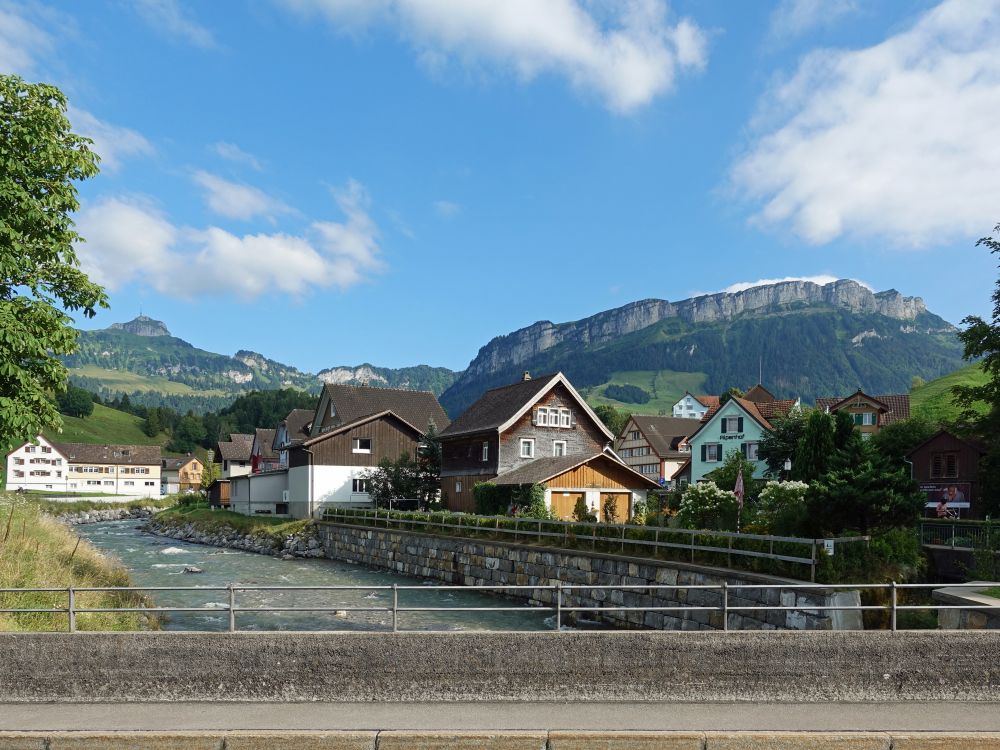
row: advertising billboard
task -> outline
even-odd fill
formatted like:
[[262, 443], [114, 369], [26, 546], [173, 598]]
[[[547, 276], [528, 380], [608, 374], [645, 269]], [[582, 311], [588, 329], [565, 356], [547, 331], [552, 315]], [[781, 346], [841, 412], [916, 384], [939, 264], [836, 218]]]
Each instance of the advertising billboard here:
[[968, 482], [942, 481], [920, 482], [920, 490], [925, 493], [927, 499], [925, 507], [932, 510], [936, 510], [939, 502], [945, 499], [947, 510], [962, 516], [970, 507], [971, 487]]

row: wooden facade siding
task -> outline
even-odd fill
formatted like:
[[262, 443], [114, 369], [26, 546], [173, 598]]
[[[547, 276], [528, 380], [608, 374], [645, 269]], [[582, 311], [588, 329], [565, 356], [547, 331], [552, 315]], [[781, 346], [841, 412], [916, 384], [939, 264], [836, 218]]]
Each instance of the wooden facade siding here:
[[[479, 474], [467, 474], [454, 476], [441, 477], [442, 499], [448, 510], [460, 512], [475, 513], [475, 504], [473, 488], [478, 483], [492, 481], [497, 475]], [[461, 483], [462, 491], [456, 491], [456, 483]]]
[[598, 469], [591, 465], [584, 465], [553, 478], [545, 483], [546, 487], [557, 488], [581, 488], [619, 490], [628, 491], [638, 486], [638, 481], [624, 468], [619, 469], [605, 462]]
[[[465, 436], [442, 440], [442, 476], [456, 476], [466, 474], [487, 474], [495, 476], [497, 472], [498, 460], [498, 437], [495, 431], [491, 433], [484, 433], [472, 436]], [[482, 461], [482, 449], [484, 441], [489, 444], [487, 461]]]
[[[402, 426], [399, 421], [388, 417], [384, 417], [358, 426], [347, 431], [317, 442], [306, 448], [292, 448], [289, 452], [289, 463], [291, 467], [308, 466], [308, 456], [306, 449], [312, 452], [314, 465], [329, 466], [376, 466], [384, 459], [396, 460], [399, 456], [406, 453], [412, 458], [416, 457], [420, 437], [411, 430]], [[352, 448], [354, 439], [372, 439], [372, 453], [355, 453]]]
[[[553, 441], [566, 441], [566, 455], [590, 455], [601, 452], [609, 441], [600, 428], [580, 406], [561, 382], [535, 404], [513, 425], [501, 435], [500, 441], [498, 473], [503, 474], [536, 458], [553, 456]], [[573, 414], [573, 426], [569, 428], [538, 426], [534, 424], [535, 410], [540, 407], [568, 408]], [[520, 440], [526, 438], [535, 439], [535, 456], [530, 459], [520, 458]]]

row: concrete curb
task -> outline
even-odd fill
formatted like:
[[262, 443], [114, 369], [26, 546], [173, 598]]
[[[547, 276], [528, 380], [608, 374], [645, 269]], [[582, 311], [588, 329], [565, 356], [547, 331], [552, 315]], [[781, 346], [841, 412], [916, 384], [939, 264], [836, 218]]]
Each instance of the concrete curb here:
[[560, 732], [510, 731], [503, 732], [387, 731], [346, 732], [110, 732], [0, 733], [0, 750], [293, 750], [465, 750], [469, 748], [486, 748], [490, 750], [954, 750], [1000, 750], [1000, 733], [772, 732]]

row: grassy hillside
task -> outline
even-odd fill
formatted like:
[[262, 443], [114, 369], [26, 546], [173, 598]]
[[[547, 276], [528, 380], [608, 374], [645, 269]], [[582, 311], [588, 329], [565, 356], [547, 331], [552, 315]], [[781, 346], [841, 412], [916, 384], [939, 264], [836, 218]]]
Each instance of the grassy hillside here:
[[947, 422], [957, 420], [961, 409], [953, 402], [952, 389], [955, 385], [976, 386], [984, 384], [988, 379], [979, 364], [973, 364], [912, 389], [911, 394], [911, 411], [915, 414], [919, 414], [935, 422]]
[[121, 370], [111, 370], [92, 365], [85, 365], [77, 367], [69, 368], [72, 376], [92, 379], [111, 391], [127, 393], [142, 392], [152, 392], [179, 395], [224, 396], [228, 393], [220, 389], [196, 389], [184, 383], [172, 381], [162, 377], [145, 375]]
[[[705, 373], [697, 372], [679, 372], [667, 370], [653, 371], [625, 371], [613, 373], [608, 381], [599, 385], [585, 390], [582, 394], [591, 406], [610, 405], [630, 413], [656, 415], [660, 414], [671, 415], [672, 407], [687, 390], [695, 394], [703, 392], [703, 386], [707, 377]], [[611, 385], [631, 385], [640, 388], [651, 396], [647, 403], [628, 403], [610, 398], [606, 395], [606, 388]]]
[[89, 417], [82, 418], [63, 416], [63, 433], [48, 431], [44, 433], [47, 439], [57, 442], [68, 442], [114, 444], [155, 445], [165, 445], [168, 440], [168, 436], [164, 432], [153, 438], [148, 437], [141, 429], [143, 420], [136, 416], [95, 403], [93, 412]]

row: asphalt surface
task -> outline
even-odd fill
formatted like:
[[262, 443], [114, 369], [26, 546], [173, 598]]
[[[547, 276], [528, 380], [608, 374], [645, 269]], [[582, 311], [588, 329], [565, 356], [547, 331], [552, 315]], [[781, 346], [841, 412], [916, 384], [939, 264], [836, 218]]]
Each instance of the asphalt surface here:
[[0, 704], [0, 731], [71, 731], [372, 730], [573, 730], [813, 731], [931, 731], [1000, 732], [1000, 703], [922, 702], [863, 704], [670, 703], [640, 702], [606, 703], [575, 702], [529, 703], [378, 703], [274, 703]]

